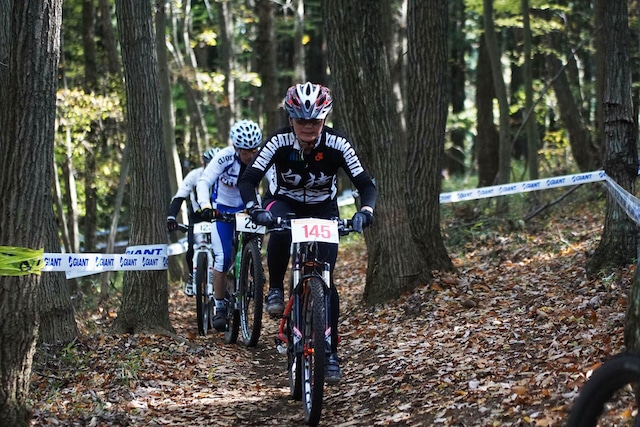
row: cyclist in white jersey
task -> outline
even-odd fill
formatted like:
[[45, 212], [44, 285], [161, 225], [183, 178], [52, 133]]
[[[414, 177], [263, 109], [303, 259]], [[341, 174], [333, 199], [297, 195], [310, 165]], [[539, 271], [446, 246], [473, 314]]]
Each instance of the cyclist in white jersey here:
[[[203, 220], [212, 220], [215, 216], [216, 211], [226, 213], [234, 213], [244, 209], [244, 204], [237, 187], [237, 183], [240, 176], [252, 161], [262, 141], [262, 132], [257, 124], [249, 120], [242, 120], [235, 123], [230, 130], [230, 138], [233, 145], [222, 149], [206, 167], [197, 183], [197, 201], [201, 209]], [[217, 221], [212, 236], [212, 242], [215, 258], [213, 277], [214, 296], [216, 307], [216, 314], [213, 319], [213, 327], [219, 331], [224, 331], [227, 326], [228, 299], [226, 297], [226, 274], [233, 262], [232, 256], [234, 227], [233, 223]]]
[[[203, 166], [192, 170], [185, 176], [180, 186], [172, 199], [168, 208], [167, 219], [167, 228], [169, 232], [177, 230], [179, 226], [176, 217], [184, 200], [189, 196], [190, 202], [187, 206], [189, 224], [194, 224], [201, 221], [200, 212], [200, 208], [197, 202], [195, 191], [196, 185], [204, 169], [221, 149], [219, 148], [210, 148], [204, 152], [202, 158], [203, 162]], [[186, 256], [187, 265], [189, 269], [189, 278], [185, 286], [184, 293], [189, 296], [194, 296], [192, 270], [193, 272], [193, 257], [194, 251], [193, 247], [194, 241], [193, 229], [190, 226], [188, 233], [187, 241], [188, 245]]]

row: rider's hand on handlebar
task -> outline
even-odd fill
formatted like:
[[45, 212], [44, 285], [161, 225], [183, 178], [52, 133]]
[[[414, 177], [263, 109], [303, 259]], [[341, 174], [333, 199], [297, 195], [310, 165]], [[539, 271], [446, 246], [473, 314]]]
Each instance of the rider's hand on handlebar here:
[[258, 225], [270, 226], [273, 222], [273, 217], [270, 211], [260, 208], [255, 208], [249, 211], [252, 221], [253, 222]]
[[178, 229], [179, 225], [177, 222], [175, 217], [173, 216], [168, 216], [166, 222], [167, 220], [167, 228], [169, 232], [174, 231]]
[[216, 212], [213, 209], [209, 208], [203, 208], [201, 212], [201, 218], [205, 221], [212, 221], [215, 216]]
[[369, 226], [373, 223], [373, 213], [365, 210], [366, 211], [359, 211], [354, 214], [352, 218], [352, 224], [353, 230], [359, 233], [362, 233], [363, 229]]

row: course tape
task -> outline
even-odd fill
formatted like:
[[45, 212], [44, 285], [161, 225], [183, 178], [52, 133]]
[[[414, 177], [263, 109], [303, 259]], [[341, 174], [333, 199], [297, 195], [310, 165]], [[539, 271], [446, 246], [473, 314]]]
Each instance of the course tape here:
[[603, 170], [543, 179], [533, 180], [479, 188], [445, 193], [441, 193], [439, 199], [440, 203], [448, 203], [473, 200], [493, 197], [541, 190], [575, 185], [601, 181], [605, 180], [606, 174]]
[[[187, 246], [186, 239], [178, 243], [170, 244], [148, 245], [128, 247], [124, 254], [85, 253], [69, 254], [43, 253], [43, 250], [0, 246], [0, 276], [11, 276], [52, 271], [66, 272], [67, 279], [109, 271], [164, 270], [168, 269], [168, 256], [178, 255], [186, 252]], [[606, 187], [631, 218], [640, 225], [640, 200], [627, 192], [603, 171], [599, 170], [591, 172], [513, 183], [445, 193], [440, 194], [440, 203], [452, 203], [541, 190], [604, 181]]]
[[43, 249], [36, 250], [25, 248], [9, 246], [0, 246], [0, 276], [20, 276], [30, 274], [39, 274], [43, 269]]
[[636, 224], [640, 225], [640, 200], [636, 197], [628, 192], [616, 182], [608, 176], [605, 176], [604, 185], [617, 203]]

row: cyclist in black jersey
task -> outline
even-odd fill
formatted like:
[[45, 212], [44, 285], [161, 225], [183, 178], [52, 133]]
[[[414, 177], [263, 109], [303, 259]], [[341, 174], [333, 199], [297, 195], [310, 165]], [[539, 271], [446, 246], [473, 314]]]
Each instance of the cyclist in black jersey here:
[[[271, 135], [241, 177], [238, 186], [244, 203], [254, 222], [260, 224], [269, 225], [274, 217], [283, 217], [292, 212], [298, 217], [312, 217], [330, 219], [339, 217], [337, 198], [337, 169], [343, 169], [359, 192], [361, 200], [361, 209], [353, 216], [354, 228], [361, 233], [363, 228], [372, 224], [375, 205], [376, 191], [373, 181], [363, 167], [355, 150], [346, 136], [325, 125], [325, 121], [332, 108], [332, 97], [329, 89], [321, 85], [308, 82], [289, 87], [283, 103], [289, 117], [289, 125]], [[266, 299], [266, 311], [273, 315], [281, 315], [284, 309], [284, 298], [283, 283], [289, 259], [290, 232], [271, 233], [267, 249], [267, 259], [270, 281], [270, 289]], [[333, 269], [337, 258], [338, 244], [323, 243], [320, 247], [320, 254], [331, 266], [331, 355], [327, 361], [326, 375], [328, 383], [340, 381], [341, 373], [337, 354], [339, 307], [339, 296], [333, 281]], [[255, 195], [255, 189], [264, 175], [268, 175], [269, 187], [261, 207]]]

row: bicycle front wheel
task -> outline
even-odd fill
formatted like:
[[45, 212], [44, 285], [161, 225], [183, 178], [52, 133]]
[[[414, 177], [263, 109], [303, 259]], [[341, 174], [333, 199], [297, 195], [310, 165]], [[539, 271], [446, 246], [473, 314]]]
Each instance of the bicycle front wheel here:
[[209, 305], [207, 293], [208, 271], [208, 257], [206, 253], [199, 253], [197, 259], [197, 268], [195, 281], [196, 291], [196, 301], [197, 317], [198, 331], [201, 336], [206, 336], [209, 328]]
[[640, 382], [640, 353], [622, 353], [611, 358], [593, 372], [593, 374], [584, 384], [573, 404], [567, 422], [566, 427], [586, 427], [622, 425], [639, 425], [637, 420], [630, 424], [633, 419], [631, 414], [638, 409], [638, 401], [634, 393]]
[[265, 280], [260, 249], [258, 242], [255, 238], [247, 241], [243, 249], [240, 276], [238, 293], [238, 297], [240, 309], [240, 319], [243, 342], [247, 346], [252, 347], [257, 345], [261, 331], [261, 327], [263, 310], [263, 291]]
[[309, 425], [315, 426], [319, 423], [322, 409], [323, 399], [326, 355], [325, 342], [326, 317], [325, 308], [325, 285], [322, 279], [313, 276], [307, 281], [302, 304], [303, 314], [302, 319], [303, 323], [302, 332], [303, 347], [302, 364], [302, 394], [305, 422]]

